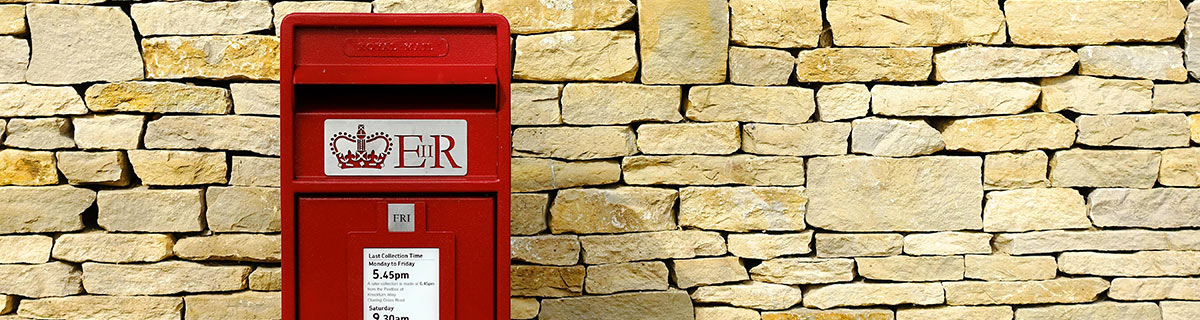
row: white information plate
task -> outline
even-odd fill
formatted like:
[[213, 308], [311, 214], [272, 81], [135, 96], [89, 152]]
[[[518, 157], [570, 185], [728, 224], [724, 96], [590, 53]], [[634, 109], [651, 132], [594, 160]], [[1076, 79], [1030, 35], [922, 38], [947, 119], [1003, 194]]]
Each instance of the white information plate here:
[[357, 119], [327, 119], [324, 123], [324, 173], [329, 176], [463, 176], [467, 174], [468, 154], [467, 120]]
[[363, 248], [363, 300], [364, 320], [439, 320], [439, 248]]

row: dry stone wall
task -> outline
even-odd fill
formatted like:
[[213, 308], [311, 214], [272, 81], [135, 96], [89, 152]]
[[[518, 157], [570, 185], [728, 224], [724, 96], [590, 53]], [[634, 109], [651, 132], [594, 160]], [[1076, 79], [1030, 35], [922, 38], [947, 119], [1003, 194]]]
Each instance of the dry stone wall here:
[[270, 319], [280, 317], [278, 26], [292, 12], [497, 12], [509, 17], [514, 35], [513, 79], [512, 318], [517, 319], [762, 319], [1135, 319], [1180, 320], [1200, 317], [1200, 111], [1200, 5], [1186, 0], [492, 0], [232, 1], [0, 0], [0, 278], [0, 319]]

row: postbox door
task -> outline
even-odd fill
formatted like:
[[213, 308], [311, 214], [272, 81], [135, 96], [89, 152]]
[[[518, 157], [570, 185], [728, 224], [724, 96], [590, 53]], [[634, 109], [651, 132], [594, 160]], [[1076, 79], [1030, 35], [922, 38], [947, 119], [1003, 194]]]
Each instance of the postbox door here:
[[[420, 197], [344, 198], [300, 198], [298, 202], [297, 253], [297, 289], [299, 317], [303, 319], [335, 319], [424, 320], [435, 314], [439, 320], [491, 318], [495, 305], [495, 271], [491, 264], [495, 259], [495, 202], [493, 197]], [[373, 302], [365, 302], [367, 297], [374, 297]]]

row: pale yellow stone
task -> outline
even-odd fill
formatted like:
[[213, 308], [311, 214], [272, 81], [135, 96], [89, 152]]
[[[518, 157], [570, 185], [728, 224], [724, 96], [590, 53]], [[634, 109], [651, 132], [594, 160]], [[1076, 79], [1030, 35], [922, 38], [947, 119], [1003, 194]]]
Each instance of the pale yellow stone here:
[[670, 231], [606, 235], [584, 236], [580, 237], [583, 258], [583, 262], [590, 265], [633, 261], [667, 259], [685, 259], [700, 256], [713, 256], [726, 254], [725, 240], [718, 232], [711, 232], [691, 230], [677, 231]]
[[512, 125], [531, 125], [558, 124], [562, 123], [560, 104], [560, 98], [563, 84], [513, 83], [511, 87], [511, 95], [510, 104]]
[[983, 1], [958, 1], [954, 2], [906, 0], [835, 0], [829, 2], [826, 8], [826, 16], [831, 26], [834, 43], [838, 46], [886, 47], [890, 46], [901, 47], [934, 46], [965, 43], [976, 44], [1002, 44], [1007, 40], [1003, 13], [998, 3]]
[[128, 161], [124, 153], [116, 151], [105, 152], [61, 151], [56, 153], [57, 164], [58, 168], [67, 179], [70, 184], [95, 184], [119, 186], [123, 186], [128, 184], [132, 175], [129, 166]]
[[1112, 280], [1108, 296], [1113, 299], [1122, 300], [1200, 300], [1200, 279], [1190, 278], [1117, 278]]
[[153, 149], [199, 149], [247, 151], [263, 155], [279, 155], [279, 118], [235, 115], [206, 115], [204, 116], [166, 116], [149, 122], [146, 127], [144, 141], [145, 147]]
[[281, 230], [280, 189], [264, 187], [209, 187], [205, 193], [206, 211], [205, 215], [209, 229], [215, 232], [277, 232]]
[[1061, 76], [1072, 70], [1079, 59], [1078, 55], [1069, 48], [1024, 48], [1012, 47], [968, 46], [935, 53], [933, 59], [935, 67], [934, 76], [937, 81], [955, 81], [1024, 78], [1040, 78]]
[[652, 290], [659, 291], [668, 289], [669, 270], [664, 262], [656, 261], [620, 263], [596, 265], [587, 267], [587, 276], [585, 280], [585, 288], [588, 294], [608, 294], [627, 291]]
[[279, 39], [273, 36], [253, 35], [236, 35], [232, 36], [162, 37], [146, 38], [142, 40], [142, 52], [145, 63], [146, 77], [152, 79], [170, 79], [193, 78], [220, 80], [278, 80], [280, 71], [279, 58]]
[[73, 118], [74, 137], [77, 147], [84, 149], [95, 149], [112, 150], [121, 149], [128, 150], [137, 149], [140, 144], [145, 120], [143, 115], [129, 115], [121, 114], [99, 115], [94, 114], [86, 116]]
[[23, 34], [27, 31], [25, 19], [25, 6], [18, 4], [8, 4], [4, 5], [0, 5], [0, 34]]
[[5, 248], [0, 253], [0, 263], [7, 264], [19, 263], [26, 264], [37, 264], [49, 262], [51, 250], [54, 245], [54, 239], [50, 237], [42, 235], [21, 235], [17, 236], [0, 236], [0, 248]]
[[553, 233], [609, 233], [670, 230], [676, 228], [673, 213], [678, 194], [677, 190], [643, 187], [619, 187], [614, 189], [567, 189], [558, 192], [550, 209], [550, 228]]
[[870, 283], [856, 282], [858, 283], [836, 284], [813, 288], [806, 292], [804, 299], [804, 306], [825, 309], [842, 306], [902, 305], [936, 305], [946, 302], [941, 283]]
[[963, 279], [964, 271], [964, 262], [962, 256], [939, 256], [923, 257], [893, 256], [891, 257], [861, 257], [855, 258], [858, 274], [867, 279], [876, 280], [907, 282], [921, 282], [959, 280]]
[[111, 295], [160, 295], [165, 294], [231, 291], [244, 290], [247, 286], [247, 277], [251, 271], [250, 266], [212, 266], [182, 261], [167, 261], [150, 264], [108, 264], [87, 262], [83, 264], [83, 285], [88, 293]]
[[1052, 279], [1057, 276], [1057, 264], [1053, 256], [1016, 256], [994, 255], [966, 255], [965, 260], [965, 277], [969, 279], [975, 279], [989, 281], [1012, 281], [1045, 280]]
[[510, 298], [510, 317], [513, 319], [518, 319], [522, 320], [527, 319], [533, 319], [539, 314], [540, 304], [535, 298]]
[[224, 114], [230, 111], [232, 104], [229, 91], [224, 88], [200, 86], [171, 82], [135, 81], [131, 82], [107, 83], [96, 84], [89, 87], [85, 93], [85, 100], [89, 109], [95, 112], [110, 112], [169, 113], [193, 113]]
[[1005, 13], [1012, 42], [1018, 45], [1071, 45], [1102, 44], [1114, 42], [1168, 42], [1173, 40], [1182, 32], [1187, 12], [1178, 0], [1135, 0], [1131, 1], [1091, 0], [1062, 1], [1056, 0], [1015, 0], [1004, 2]]
[[977, 152], [1019, 151], [1045, 149], [1062, 149], [1070, 147], [1074, 142], [1076, 129], [1075, 124], [1061, 114], [1053, 113], [1031, 113], [1018, 115], [955, 119], [942, 124], [939, 129], [946, 144], [946, 150]]
[[1031, 108], [1038, 100], [1041, 90], [1037, 85], [1021, 82], [965, 82], [943, 83], [933, 86], [911, 86], [877, 85], [872, 88], [872, 111], [876, 114], [898, 116], [959, 116], [1016, 114]]
[[804, 215], [807, 202], [802, 187], [789, 188], [773, 187], [686, 187], [679, 191], [680, 203], [678, 214], [678, 222], [680, 226], [711, 230], [739, 232], [764, 230], [771, 231], [790, 231], [805, 229]]
[[101, 81], [107, 82], [143, 79], [143, 61], [138, 49], [131, 20], [119, 7], [105, 6], [87, 6], [44, 4], [31, 4], [26, 7], [31, 42], [33, 43], [29, 67], [26, 77], [27, 82], [41, 84], [74, 84]]
[[1161, 159], [1158, 151], [1148, 150], [1104, 150], [1070, 149], [1056, 152], [1050, 161], [1050, 176], [1051, 184], [1055, 187], [1123, 187], [1146, 188], [1152, 187], [1157, 179]]
[[636, 36], [633, 31], [562, 31], [553, 33], [521, 36], [516, 38], [516, 53], [513, 74], [513, 79], [544, 81], [634, 81], [639, 65], [635, 48]]
[[832, 309], [825, 310], [804, 308], [796, 308], [785, 311], [771, 312], [762, 312], [762, 320], [866, 320], [894, 320], [894, 312], [889, 309], [858, 308]]
[[903, 236], [899, 234], [855, 234], [833, 233], [817, 233], [815, 236], [817, 257], [852, 257], [875, 256], [886, 256], [899, 255], [903, 248]]
[[512, 192], [525, 192], [561, 189], [582, 186], [609, 184], [619, 182], [621, 173], [620, 164], [615, 161], [577, 161], [567, 162], [550, 159], [534, 158], [511, 158]]
[[73, 88], [66, 86], [36, 86], [25, 84], [0, 84], [0, 116], [7, 117], [22, 117], [68, 115], [81, 115], [88, 112], [83, 100]]
[[232, 96], [234, 113], [239, 114], [270, 115], [279, 115], [280, 111], [280, 91], [279, 84], [273, 83], [232, 83], [230, 86], [230, 95]]
[[749, 280], [749, 276], [745, 267], [738, 257], [716, 257], [712, 258], [701, 258], [681, 260], [672, 260], [672, 278], [678, 288], [687, 288], [716, 284]]
[[992, 153], [985, 156], [984, 165], [984, 185], [986, 190], [1047, 187], [1049, 183], [1047, 172], [1049, 158], [1044, 151], [1036, 150], [1027, 152]]
[[1078, 191], [1068, 188], [1032, 188], [1003, 191], [994, 191], [987, 193], [983, 216], [984, 220], [984, 230], [988, 232], [1014, 232], [1056, 229], [1085, 229], [1091, 227], [1091, 222], [1088, 218], [1086, 205], [1083, 197]]
[[1183, 148], [1181, 149], [1169, 149], [1161, 151], [1162, 159], [1160, 166], [1159, 177], [1159, 183], [1169, 186], [1181, 186], [1200, 187], [1200, 148]]
[[127, 155], [134, 171], [143, 183], [147, 185], [167, 185], [172, 186], [210, 184], [222, 184], [227, 182], [226, 154], [222, 152], [205, 152], [162, 150], [130, 150]]
[[645, 154], [729, 154], [738, 150], [742, 143], [738, 122], [717, 122], [713, 123], [648, 124], [640, 125], [637, 130], [637, 143], [639, 151]]
[[1016, 255], [1048, 253], [1071, 251], [1125, 251], [1148, 250], [1164, 250], [1170, 248], [1166, 233], [1153, 231], [1139, 230], [1085, 230], [1083, 231], [1048, 231], [1005, 234], [997, 234], [994, 245], [998, 251]]
[[83, 295], [69, 297], [23, 300], [17, 314], [23, 317], [29, 317], [41, 319], [122, 319], [168, 320], [176, 320], [181, 319], [184, 306], [184, 299], [180, 297], [112, 296]]
[[53, 152], [45, 151], [29, 151], [14, 149], [2, 149], [0, 153], [0, 185], [20, 185], [25, 186], [52, 185], [60, 182], [56, 166], [56, 160]]
[[1137, 115], [1112, 115], [1080, 116], [1076, 120], [1079, 130], [1077, 142], [1083, 145], [1149, 148], [1184, 147], [1188, 145], [1190, 131], [1188, 118], [1183, 114], [1139, 114]]
[[[376, 0], [373, 2], [374, 8], [374, 12], [379, 13], [475, 13], [479, 12], [480, 0]], [[367, 10], [362, 12], [372, 12], [368, 6]]]
[[800, 304], [802, 300], [802, 290], [796, 287], [778, 284], [758, 282], [749, 282], [751, 283], [699, 287], [691, 294], [693, 301], [704, 303], [718, 303], [762, 310], [782, 310]]
[[547, 228], [547, 210], [549, 202], [549, 198], [548, 194], [542, 193], [513, 193], [511, 196], [510, 209], [510, 233], [513, 235], [530, 235], [539, 233]]
[[574, 1], [557, 2], [553, 1], [525, 0], [482, 0], [483, 12], [502, 14], [508, 19], [512, 32], [517, 34], [538, 33], [567, 30], [596, 29], [614, 28], [631, 20], [636, 12], [636, 8], [630, 0]]
[[1015, 315], [1016, 319], [1041, 320], [1069, 319], [1088, 320], [1113, 319], [1144, 320], [1157, 320], [1164, 319], [1158, 305], [1154, 303], [1132, 303], [1098, 302], [1092, 304], [1070, 305], [1057, 305], [1022, 308], [1017, 308]]
[[1080, 62], [1079, 74], [1085, 75], [1163, 80], [1179, 82], [1185, 82], [1188, 78], [1188, 72], [1184, 67], [1183, 50], [1175, 46], [1142, 46], [1086, 46], [1078, 50]]
[[1190, 136], [1193, 143], [1200, 143], [1200, 114], [1194, 114], [1189, 116], [1190, 122], [1191, 132]]
[[[593, 127], [522, 127], [514, 130], [512, 139], [514, 155], [557, 158], [573, 160], [582, 160], [623, 157], [636, 153], [636, 137], [633, 131], [627, 126], [595, 126]], [[582, 139], [586, 139], [587, 143], [579, 143]]]
[[677, 185], [716, 185], [737, 184], [761, 186], [795, 186], [804, 184], [804, 158], [785, 156], [757, 156], [740, 154], [731, 156], [632, 156], [621, 159], [625, 183], [633, 185], [670, 184]]
[[1166, 232], [1167, 236], [1168, 248], [1172, 250], [1187, 250], [1200, 251], [1200, 230], [1181, 230], [1183, 231]]
[[30, 265], [22, 264], [0, 265], [0, 293], [30, 298], [58, 297], [78, 294], [82, 292], [81, 279], [82, 274], [76, 266], [56, 261], [50, 263]]
[[871, 118], [857, 119], [852, 122], [851, 151], [855, 153], [863, 153], [878, 156], [904, 157], [931, 154], [942, 150], [946, 147], [940, 132], [935, 129], [924, 120], [910, 120], [879, 118]]
[[68, 234], [61, 235], [54, 241], [53, 255], [55, 259], [73, 262], [85, 262], [89, 261], [117, 263], [138, 262], [157, 262], [172, 256], [174, 241], [171, 236], [162, 234], [146, 234], [90, 232], [86, 233]]
[[1133, 276], [1137, 277], [1158, 276], [1187, 276], [1200, 274], [1200, 252], [1188, 251], [1144, 251], [1133, 253], [1105, 253], [1083, 252], [1066, 252], [1061, 254], [1058, 259], [1059, 269], [1065, 274], [1108, 276]]
[[1098, 189], [1089, 194], [1090, 214], [1094, 224], [1101, 227], [1122, 226], [1127, 227], [1170, 228], [1193, 227], [1200, 226], [1200, 211], [1195, 209], [1200, 206], [1200, 189], [1188, 188], [1157, 188], [1153, 189]]
[[731, 254], [743, 258], [765, 260], [785, 256], [806, 254], [811, 252], [811, 244], [813, 240], [813, 231], [807, 231], [799, 233], [769, 234], [760, 233], [748, 234], [728, 234], [728, 249]]
[[1043, 97], [1040, 107], [1043, 111], [1056, 112], [1067, 110], [1085, 114], [1112, 114], [1150, 111], [1152, 104], [1152, 93], [1153, 83], [1149, 80], [1130, 80], [1108, 79], [1086, 76], [1064, 76], [1053, 78], [1046, 78], [1041, 80]]
[[867, 86], [863, 84], [834, 84], [821, 86], [816, 93], [817, 107], [817, 117], [822, 121], [833, 121], [858, 118], [866, 116], [870, 109], [871, 93]]
[[[1185, 66], [1193, 77], [1200, 76], [1200, 69], [1196, 68], [1200, 65], [1200, 59], [1196, 59], [1200, 56], [1200, 48], [1196, 45], [1200, 39], [1200, 17], [1200, 5], [1194, 6], [1189, 4], [1186, 9], [1188, 21], [1185, 22], [1182, 38], [1184, 50]], [[1197, 309], [1198, 313], [1197, 315], [1200, 316], [1200, 309]]]
[[[64, 185], [45, 187], [0, 187], [0, 212], [5, 213], [0, 215], [0, 234], [19, 233], [67, 232], [83, 229], [82, 213], [91, 206], [96, 198], [96, 191]], [[0, 151], [1, 160], [8, 150]]]
[[973, 254], [990, 254], [992, 250], [990, 243], [993, 235], [985, 233], [951, 232], [940, 232], [938, 233], [908, 234], [904, 237], [903, 252], [909, 255], [950, 255]]
[[751, 275], [753, 280], [767, 282], [785, 284], [814, 284], [844, 282], [852, 281], [855, 276], [853, 259], [827, 259], [805, 258], [779, 258], [764, 261], [750, 270]]
[[799, 87], [758, 87], [723, 85], [715, 86], [694, 86], [689, 90], [685, 112], [686, 117], [692, 120], [709, 122], [718, 121], [761, 122], [772, 123], [801, 123], [809, 121], [816, 108], [813, 90]]
[[203, 197], [204, 189], [158, 189], [136, 188], [120, 190], [101, 190], [95, 199], [98, 208], [97, 219], [98, 225], [108, 231], [129, 232], [198, 232], [204, 229], [203, 219], [204, 209]]
[[276, 158], [243, 156], [233, 156], [231, 163], [229, 184], [236, 186], [251, 186], [274, 187], [280, 186], [280, 159]]
[[[273, 8], [274, 15], [273, 22], [276, 36], [280, 34], [282, 30], [282, 20], [288, 15], [294, 13], [367, 13], [372, 12], [373, 3], [377, 11], [383, 13], [401, 11], [396, 9], [395, 6], [410, 7], [416, 7], [415, 5], [421, 3], [427, 3], [433, 1], [418, 1], [406, 0], [397, 4], [390, 1], [387, 2], [379, 1], [372, 3], [353, 1], [285, 1], [274, 3]], [[433, 4], [444, 3], [458, 3], [463, 1], [455, 0], [447, 0], [443, 1], [433, 2]], [[465, 0], [477, 6], [478, 0]], [[475, 9], [469, 12], [477, 12]]]
[[823, 29], [823, 24], [820, 1], [814, 0], [786, 1], [776, 0], [732, 0], [728, 2], [731, 10], [731, 41], [736, 44], [750, 46], [759, 46], [783, 48], [807, 48], [816, 47]]
[[942, 306], [944, 307], [924, 308], [912, 308], [898, 309], [896, 312], [896, 320], [927, 320], [950, 319], [1004, 320], [1011, 320], [1013, 317], [1013, 308], [1008, 306], [991, 306], [975, 307], [953, 306]]
[[279, 291], [282, 289], [281, 270], [279, 267], [257, 267], [250, 275], [248, 279], [249, 283], [249, 289], [257, 291]]
[[4, 139], [4, 145], [10, 147], [41, 150], [63, 149], [75, 147], [75, 143], [71, 136], [70, 120], [66, 118], [50, 117], [52, 118], [20, 118], [8, 120], [6, 133]]
[[220, 234], [209, 236], [187, 237], [178, 240], [174, 246], [175, 255], [181, 259], [192, 260], [214, 260], [237, 261], [266, 262], [279, 262], [281, 258], [281, 239], [279, 235], [244, 234]]
[[230, 294], [217, 294], [193, 295], [184, 297], [186, 308], [186, 320], [217, 319], [227, 319], [266, 320], [282, 318], [281, 293], [277, 292], [241, 292]]
[[[6, 295], [0, 295], [0, 314], [5, 314], [9, 313], [13, 311], [16, 305], [16, 300], [14, 296]], [[0, 319], [9, 319], [5, 317]]]
[[539, 235], [537, 236], [521, 237], [515, 236], [510, 238], [510, 260], [535, 264], [567, 266], [579, 263], [580, 244], [576, 235]]
[[[729, 56], [729, 72], [730, 82], [735, 84], [764, 86], [769, 85], [786, 85], [794, 67], [794, 56], [783, 50], [760, 48], [730, 47]], [[784, 2], [779, 3], [799, 3], [797, 2]]]
[[713, 307], [695, 307], [695, 320], [761, 320], [759, 312], [755, 310], [742, 308], [718, 306]]
[[1109, 282], [1100, 278], [1060, 278], [1051, 280], [1031, 281], [999, 282], [968, 281], [956, 282], [943, 282], [946, 298], [946, 303], [950, 305], [979, 305], [1024, 304], [1072, 303], [1079, 303], [1095, 301], [1101, 293], [1108, 289]]
[[1200, 112], [1200, 83], [1185, 83], [1181, 84], [1155, 84], [1153, 91], [1152, 106], [1151, 111], [1156, 112]]
[[[0, 36], [0, 82], [25, 82], [30, 55], [30, 46], [28, 40], [5, 36]], [[3, 34], [4, 23], [6, 11], [5, 6], [0, 6], [0, 34]], [[23, 7], [19, 7], [22, 14], [24, 14]], [[22, 29], [24, 26], [23, 21], [21, 21]], [[790, 69], [784, 74], [790, 73]]]
[[594, 296], [543, 300], [539, 316], [539, 320], [588, 320], [621, 319], [668, 320], [692, 320], [694, 316], [693, 305], [686, 291], [678, 290], [671, 290], [658, 292], [643, 292], [627, 293], [603, 296]]
[[678, 122], [684, 120], [679, 111], [682, 92], [680, 86], [650, 86], [627, 83], [572, 83], [566, 85], [562, 92], [562, 121], [569, 124], [599, 125], [610, 124], [624, 124], [636, 122]]
[[1187, 320], [1200, 318], [1200, 302], [1170, 301], [1163, 301], [1159, 303], [1161, 310], [1163, 320]]
[[585, 275], [585, 266], [579, 266], [561, 267], [551, 266], [512, 265], [510, 269], [511, 285], [511, 296], [551, 297], [577, 296], [582, 295]]
[[136, 23], [139, 34], [143, 36], [172, 35], [241, 34], [267, 29], [272, 26], [272, 15], [271, 4], [266, 1], [243, 1], [215, 2], [181, 1], [179, 2], [164, 2], [138, 3], [131, 6], [130, 13]]
[[829, 230], [846, 231], [944, 231], [982, 228], [982, 206], [983, 192], [981, 174], [982, 161], [979, 157], [937, 156], [910, 158], [885, 158], [854, 156], [813, 158], [808, 161], [809, 179], [806, 192], [809, 200], [806, 216], [808, 225]]
[[742, 150], [748, 153], [770, 155], [811, 156], [818, 155], [842, 155], [847, 153], [848, 141], [851, 134], [851, 125], [843, 122], [836, 123], [818, 122], [791, 125], [785, 124], [773, 124], [747, 123], [742, 128]]
[[640, 55], [642, 66], [641, 81], [648, 84], [669, 84], [720, 83], [726, 79], [728, 49], [730, 38], [729, 4], [727, 0], [664, 0], [660, 1], [638, 1], [638, 20]]
[[801, 82], [872, 82], [923, 81], [927, 80], [932, 69], [932, 48], [821, 48], [800, 51], [796, 60], [797, 68], [796, 72], [797, 80]]

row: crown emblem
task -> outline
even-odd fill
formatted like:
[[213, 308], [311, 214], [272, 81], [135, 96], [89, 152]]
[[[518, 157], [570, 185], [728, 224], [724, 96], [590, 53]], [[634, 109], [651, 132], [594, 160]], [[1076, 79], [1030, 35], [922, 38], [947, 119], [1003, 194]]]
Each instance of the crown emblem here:
[[359, 124], [357, 132], [353, 135], [345, 132], [340, 132], [331, 137], [329, 144], [330, 150], [337, 160], [339, 167], [343, 169], [354, 168], [366, 168], [381, 169], [385, 160], [391, 151], [391, 146], [384, 132], [378, 132], [367, 135], [364, 124]]

